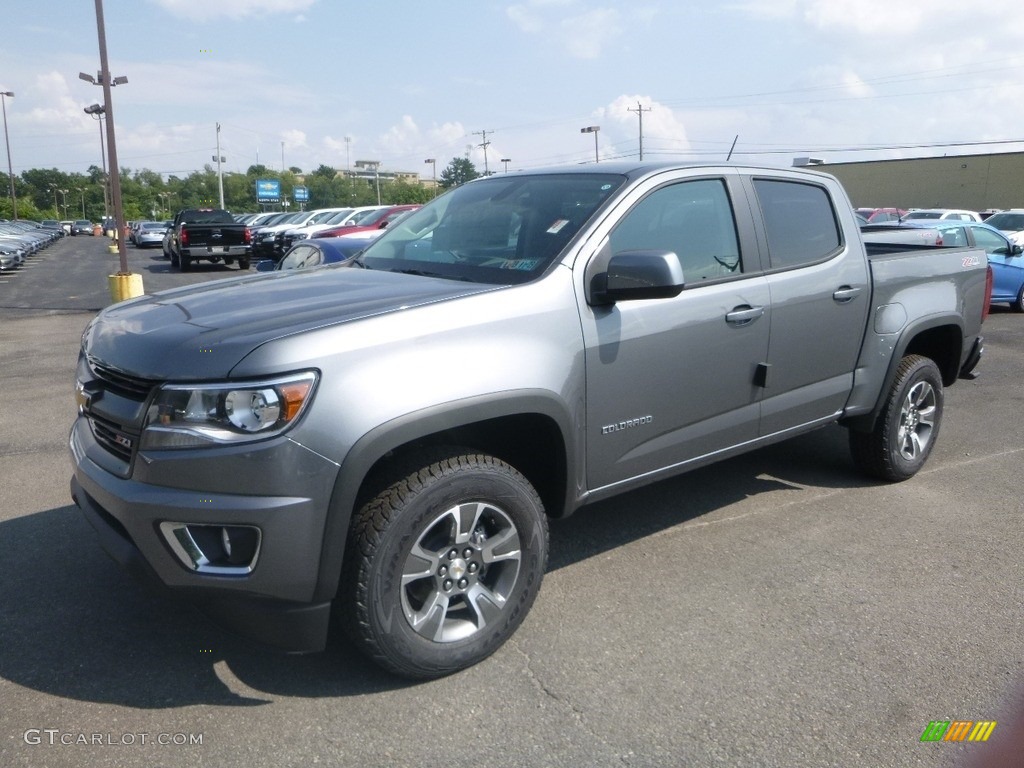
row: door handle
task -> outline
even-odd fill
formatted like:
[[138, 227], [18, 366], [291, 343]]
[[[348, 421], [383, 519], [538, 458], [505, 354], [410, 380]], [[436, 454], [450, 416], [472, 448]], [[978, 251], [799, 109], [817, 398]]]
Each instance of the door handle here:
[[725, 316], [726, 322], [733, 325], [740, 326], [746, 325], [751, 323], [764, 315], [764, 306], [753, 307], [749, 306], [741, 306], [734, 309]]
[[843, 286], [835, 291], [832, 295], [833, 299], [838, 303], [846, 303], [851, 301], [861, 293], [863, 289], [859, 287]]

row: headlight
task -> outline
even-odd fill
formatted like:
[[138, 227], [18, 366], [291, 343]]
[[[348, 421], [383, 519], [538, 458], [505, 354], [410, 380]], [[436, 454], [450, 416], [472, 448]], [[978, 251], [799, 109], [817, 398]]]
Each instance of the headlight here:
[[280, 434], [297, 420], [311, 399], [317, 375], [311, 371], [263, 381], [189, 385], [165, 385], [159, 389], [148, 409], [140, 449], [194, 448], [215, 444], [235, 444], [265, 439]]

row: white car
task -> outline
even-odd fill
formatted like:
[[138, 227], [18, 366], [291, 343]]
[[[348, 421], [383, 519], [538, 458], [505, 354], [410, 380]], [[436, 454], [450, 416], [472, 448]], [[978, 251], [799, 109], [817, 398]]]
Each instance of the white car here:
[[912, 220], [945, 220], [950, 219], [955, 220], [981, 222], [982, 218], [977, 212], [959, 209], [944, 209], [937, 208], [933, 209], [914, 209], [907, 212], [902, 218], [903, 221]]
[[1007, 209], [994, 214], [985, 219], [985, 223], [1001, 231], [1015, 243], [1024, 245], [1024, 209]]

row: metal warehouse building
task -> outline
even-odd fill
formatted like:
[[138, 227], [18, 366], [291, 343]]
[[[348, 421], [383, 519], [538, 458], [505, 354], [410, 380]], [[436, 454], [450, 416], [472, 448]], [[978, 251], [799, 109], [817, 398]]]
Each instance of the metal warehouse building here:
[[809, 158], [795, 158], [793, 165], [809, 165], [836, 176], [845, 187], [855, 207], [944, 208], [958, 208], [978, 211], [1024, 207], [1024, 152], [968, 155], [839, 163], [829, 163]]

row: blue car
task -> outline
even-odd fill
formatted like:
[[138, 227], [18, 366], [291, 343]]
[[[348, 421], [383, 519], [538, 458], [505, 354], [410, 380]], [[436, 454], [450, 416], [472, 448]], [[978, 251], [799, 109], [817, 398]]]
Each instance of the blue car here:
[[[887, 225], [888, 231], [921, 229], [921, 238], [917, 241], [923, 244], [936, 244], [936, 235], [941, 237], [937, 243], [946, 246], [968, 246], [982, 248], [986, 251], [993, 275], [992, 303], [1007, 303], [1017, 312], [1024, 312], [1024, 247], [1015, 243], [999, 230], [985, 223], [951, 220], [902, 221], [897, 225]], [[865, 233], [872, 228], [862, 228]]]
[[269, 260], [258, 262], [257, 271], [273, 271], [306, 268], [345, 261], [351, 259], [369, 245], [371, 238], [333, 237], [335, 238], [312, 238], [296, 242], [277, 263]]

